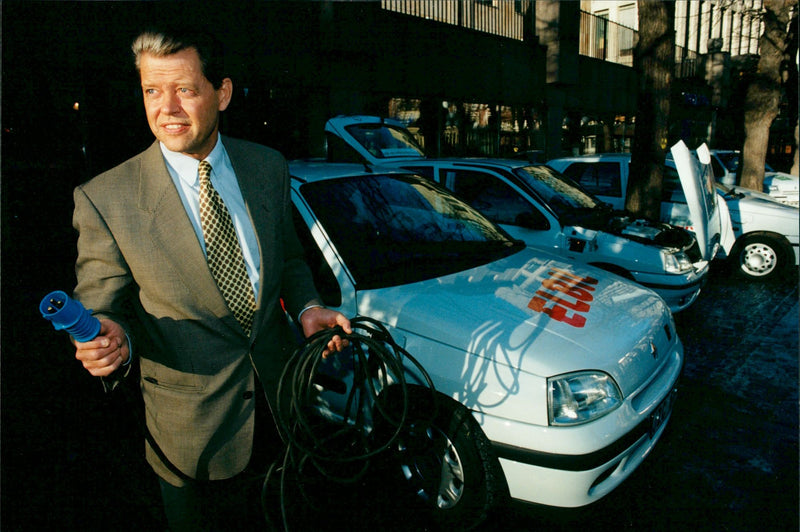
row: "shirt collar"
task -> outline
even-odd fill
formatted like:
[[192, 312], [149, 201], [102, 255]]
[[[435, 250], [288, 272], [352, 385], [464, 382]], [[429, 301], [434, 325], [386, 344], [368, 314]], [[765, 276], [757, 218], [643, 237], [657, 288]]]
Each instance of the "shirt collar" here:
[[[160, 142], [160, 147], [163, 155], [168, 164], [173, 168], [181, 180], [192, 186], [198, 186], [198, 171], [199, 161], [185, 154], [168, 150], [164, 144]], [[222, 169], [225, 159], [225, 151], [221, 140], [221, 136], [218, 132], [216, 145], [205, 159], [211, 164], [212, 169]]]

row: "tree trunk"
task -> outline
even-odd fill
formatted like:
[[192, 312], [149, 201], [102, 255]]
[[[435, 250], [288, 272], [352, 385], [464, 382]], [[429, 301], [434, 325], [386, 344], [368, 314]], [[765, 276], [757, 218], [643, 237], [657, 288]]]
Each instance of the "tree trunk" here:
[[785, 74], [783, 75], [784, 85], [787, 89], [786, 91], [788, 114], [791, 128], [794, 131], [793, 162], [790, 173], [796, 176], [800, 175], [800, 150], [799, 142], [800, 130], [798, 126], [799, 119], [798, 114], [798, 68], [797, 64], [798, 50], [798, 41], [800, 30], [799, 24], [798, 9], [795, 7], [790, 26], [787, 50], [784, 55], [784, 66]]
[[744, 131], [745, 135], [742, 156], [740, 186], [758, 191], [762, 191], [770, 128], [779, 111], [781, 99], [781, 67], [788, 44], [787, 35], [792, 8], [797, 6], [797, 0], [764, 0], [764, 31], [759, 41], [759, 58], [757, 70], [749, 84], [746, 93], [744, 113]]
[[639, 34], [634, 56], [634, 65], [639, 75], [639, 89], [637, 103], [636, 124], [627, 192], [626, 209], [638, 216], [657, 220], [660, 215], [661, 193], [668, 136], [670, 97], [670, 84], [674, 67], [674, 3], [655, 0], [638, 0]]

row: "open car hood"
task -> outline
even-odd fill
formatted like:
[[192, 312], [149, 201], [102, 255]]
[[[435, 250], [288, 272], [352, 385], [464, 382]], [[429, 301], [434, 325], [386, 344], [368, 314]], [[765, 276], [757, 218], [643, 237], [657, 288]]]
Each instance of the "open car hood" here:
[[695, 233], [703, 259], [710, 261], [715, 256], [718, 249], [723, 228], [722, 221], [722, 213], [718, 203], [714, 176], [711, 164], [711, 157], [707, 146], [703, 144], [696, 151], [696, 159], [682, 140], [671, 147], [671, 153], [681, 182], [693, 225], [690, 229]]

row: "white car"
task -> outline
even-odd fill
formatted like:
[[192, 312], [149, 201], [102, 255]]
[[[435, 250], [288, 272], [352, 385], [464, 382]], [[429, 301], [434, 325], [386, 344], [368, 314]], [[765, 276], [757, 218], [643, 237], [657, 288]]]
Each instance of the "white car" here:
[[[410, 172], [359, 165], [302, 162], [290, 164], [296, 227], [325, 304], [349, 316], [366, 316], [382, 323], [394, 339], [428, 371], [442, 404], [429, 429], [416, 434], [422, 441], [418, 451], [399, 453], [408, 487], [430, 502], [436, 520], [460, 531], [478, 523], [492, 506], [507, 497], [551, 506], [577, 507], [595, 502], [621, 484], [643, 461], [662, 434], [670, 413], [684, 357], [672, 315], [663, 300], [651, 291], [613, 274], [525, 246], [440, 186]], [[344, 415], [348, 365], [341, 354], [329, 357], [327, 375], [338, 382], [320, 385], [320, 408]], [[375, 384], [382, 394], [388, 383]]]
[[682, 311], [696, 300], [709, 269], [708, 264], [715, 252], [713, 239], [708, 238], [704, 247], [698, 246], [696, 238], [682, 228], [630, 217], [621, 212], [614, 212], [584, 189], [545, 166], [522, 160], [476, 158], [428, 159], [401, 123], [364, 115], [330, 119], [326, 126], [330, 159], [386, 165], [408, 169], [444, 185], [515, 237], [536, 248], [552, 251], [567, 259], [591, 264], [635, 281], [657, 292], [674, 312]]
[[[763, 185], [763, 192], [782, 203], [796, 207], [800, 205], [799, 199], [800, 191], [800, 180], [797, 176], [783, 172], [778, 172], [768, 165], [765, 165], [765, 173]], [[716, 180], [722, 184], [732, 187], [737, 185], [737, 174], [740, 158], [740, 152], [735, 150], [715, 150], [710, 150], [711, 162]]]
[[[800, 212], [797, 208], [786, 205], [765, 194], [744, 189], [735, 190], [718, 183], [716, 187], [717, 194], [708, 196], [708, 205], [718, 205], [720, 214], [719, 238], [720, 246], [718, 258], [727, 258], [738, 274], [748, 279], [767, 279], [781, 274], [785, 268], [800, 264]], [[608, 153], [554, 159], [546, 163], [594, 192], [596, 196], [618, 208], [624, 207], [629, 175], [630, 154]], [[682, 181], [677, 174], [673, 157], [667, 156], [661, 207], [661, 221], [693, 229], [693, 221], [686, 202]], [[707, 190], [715, 190], [708, 184], [713, 182], [713, 171], [705, 164], [697, 178]]]

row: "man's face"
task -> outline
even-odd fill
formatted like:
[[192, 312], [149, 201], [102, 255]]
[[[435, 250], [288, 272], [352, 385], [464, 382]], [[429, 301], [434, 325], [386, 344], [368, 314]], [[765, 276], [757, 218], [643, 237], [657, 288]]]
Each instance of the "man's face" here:
[[217, 91], [203, 74], [199, 57], [195, 49], [188, 49], [165, 57], [143, 54], [140, 58], [139, 68], [145, 109], [149, 125], [156, 138], [172, 151], [179, 152], [200, 160], [206, 157], [214, 147], [217, 137], [219, 112], [224, 110], [229, 104], [232, 92], [232, 81], [226, 77]]

